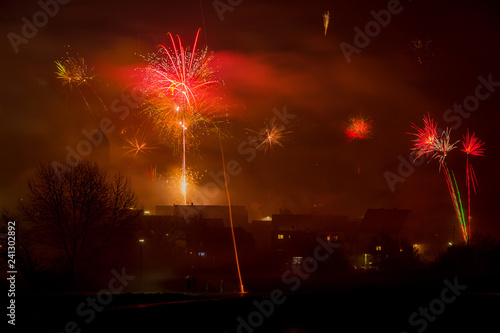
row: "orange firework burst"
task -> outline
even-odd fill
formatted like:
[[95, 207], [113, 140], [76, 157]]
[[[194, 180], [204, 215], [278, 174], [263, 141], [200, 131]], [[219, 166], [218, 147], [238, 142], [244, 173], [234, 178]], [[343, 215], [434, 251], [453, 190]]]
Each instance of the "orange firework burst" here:
[[286, 141], [286, 136], [292, 131], [286, 131], [286, 126], [282, 124], [278, 125], [273, 120], [270, 124], [266, 124], [264, 128], [259, 131], [255, 131], [250, 129], [246, 129], [252, 132], [258, 134], [258, 138], [252, 141], [260, 142], [256, 148], [257, 150], [264, 149], [265, 152], [273, 150], [277, 148], [283, 148], [283, 142]]
[[135, 157], [136, 156], [140, 153], [147, 155], [148, 153], [154, 149], [154, 147], [150, 146], [148, 142], [143, 138], [139, 137], [132, 137], [130, 138], [125, 138], [126, 146], [122, 147], [124, 148], [126, 152], [131, 154]]

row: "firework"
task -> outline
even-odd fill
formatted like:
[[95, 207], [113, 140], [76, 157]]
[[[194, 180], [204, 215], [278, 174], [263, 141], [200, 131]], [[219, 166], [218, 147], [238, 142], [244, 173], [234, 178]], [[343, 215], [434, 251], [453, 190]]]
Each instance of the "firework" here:
[[322, 16], [323, 18], [324, 31], [324, 35], [326, 36], [328, 25], [329, 25], [330, 17], [329, 11], [325, 11]]
[[428, 115], [423, 117], [424, 126], [421, 128], [412, 123], [412, 127], [418, 132], [414, 133], [408, 133], [417, 137], [412, 141], [414, 146], [412, 150], [415, 152], [415, 160], [424, 155], [427, 157], [435, 152], [436, 141], [438, 137], [437, 128], [437, 123]]
[[460, 141], [453, 142], [455, 143], [450, 143], [450, 135], [451, 129], [447, 128], [446, 130], [442, 132], [441, 136], [439, 138], [435, 138], [433, 142], [431, 147], [429, 148], [429, 152], [434, 152], [432, 157], [440, 161], [440, 166], [444, 165], [444, 161], [450, 151], [456, 148], [456, 144]]
[[147, 135], [139, 130], [135, 131], [132, 135], [127, 129], [122, 129], [121, 133], [124, 137], [125, 144], [123, 147], [126, 153], [133, 155], [135, 157], [140, 154], [147, 156], [149, 153], [157, 148], [155, 145], [150, 142]]
[[158, 178], [157, 169], [156, 165], [153, 169], [153, 166], [151, 162], [150, 164], [150, 171], [147, 171], [147, 176], [149, 180], [150, 178], [152, 182], [153, 181]]
[[348, 124], [344, 128], [344, 132], [346, 136], [348, 142], [356, 140], [362, 140], [370, 138], [373, 125], [372, 121], [365, 118], [361, 116], [356, 116], [348, 120]]
[[200, 173], [196, 171], [189, 168], [185, 170], [181, 168], [177, 168], [168, 174], [164, 175], [165, 180], [167, 185], [172, 192], [177, 196], [178, 195], [184, 198], [188, 199], [192, 201], [194, 199], [193, 196], [189, 196], [189, 193], [194, 193], [198, 186], [201, 178]]
[[284, 148], [283, 143], [286, 139], [286, 136], [292, 131], [286, 131], [286, 128], [284, 124], [279, 125], [274, 123], [274, 121], [267, 125], [259, 131], [255, 131], [250, 129], [245, 129], [252, 132], [258, 134], [258, 138], [255, 139], [254, 142], [261, 142], [254, 148], [258, 150], [264, 149], [265, 153], [272, 151], [277, 148]]
[[450, 144], [450, 136], [451, 130], [447, 129], [438, 136], [437, 129], [437, 123], [428, 115], [424, 117], [424, 126], [421, 128], [414, 124], [411, 125], [416, 131], [416, 133], [408, 133], [415, 136], [412, 149], [415, 153], [416, 159], [422, 156], [429, 157], [439, 160], [439, 170], [443, 172], [457, 218], [458, 219], [464, 241], [468, 243], [469, 236], [462, 205], [461, 198], [457, 182], [453, 172], [448, 166], [446, 162], [446, 158], [451, 150], [456, 148], [458, 141]]
[[428, 39], [414, 38], [409, 41], [408, 46], [413, 52], [417, 61], [421, 65], [427, 65], [431, 59], [434, 55], [434, 50], [433, 52], [431, 45], [433, 40]]
[[63, 89], [67, 89], [69, 91], [77, 90], [84, 101], [90, 112], [90, 107], [81, 89], [83, 86], [90, 88], [98, 98], [105, 109], [107, 109], [104, 103], [91, 84], [95, 77], [92, 73], [93, 69], [88, 69], [88, 68], [83, 57], [73, 57], [69, 56], [65, 59], [60, 61], [55, 61], [57, 70], [55, 73], [58, 80], [62, 83]]
[[198, 30], [192, 49], [182, 47], [181, 37], [177, 36], [178, 42], [178, 47], [176, 44], [172, 34], [168, 33], [172, 44], [172, 50], [167, 49], [164, 45], [160, 45], [157, 53], [149, 55], [147, 59], [149, 63], [145, 70], [145, 75], [146, 91], [152, 99], [159, 99], [152, 104], [163, 104], [162, 113], [166, 112], [165, 108], [190, 114], [188, 118], [192, 118], [193, 114], [199, 113], [200, 102], [206, 100], [207, 96], [207, 87], [221, 83], [214, 77], [214, 71], [210, 65], [213, 55], [207, 48], [200, 50], [196, 50], [197, 43], [200, 30]]
[[[209, 128], [217, 128], [218, 120], [214, 113], [217, 109], [217, 99], [210, 94], [210, 89], [220, 83], [215, 77], [213, 68], [209, 65], [214, 55], [206, 49], [196, 50], [200, 30], [198, 30], [192, 48], [184, 48], [179, 35], [176, 42], [172, 34], [168, 33], [172, 46], [171, 50], [160, 44], [157, 52], [146, 57], [148, 64], [144, 70], [144, 77], [146, 101], [145, 110], [163, 134], [170, 138], [170, 142], [182, 148], [182, 167], [184, 171], [184, 184], [186, 184], [186, 150], [198, 144], [198, 133]], [[185, 204], [187, 198], [184, 192]]]
[[464, 135], [462, 143], [464, 148], [460, 151], [467, 153], [466, 168], [466, 182], [468, 194], [468, 210], [469, 236], [471, 233], [471, 194], [470, 189], [472, 183], [473, 190], [476, 194], [477, 179], [472, 165], [469, 161], [469, 155], [478, 156], [484, 156], [484, 148], [481, 147], [485, 144], [475, 136], [475, 133], [469, 136], [469, 131], [468, 129], [466, 135]]

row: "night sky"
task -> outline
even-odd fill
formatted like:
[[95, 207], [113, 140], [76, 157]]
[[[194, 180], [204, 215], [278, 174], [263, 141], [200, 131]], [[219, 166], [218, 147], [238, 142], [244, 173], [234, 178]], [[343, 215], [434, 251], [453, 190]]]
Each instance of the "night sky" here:
[[[132, 126], [132, 117], [123, 121], [103, 110], [92, 92], [86, 91], [91, 111], [77, 94], [65, 94], [55, 76], [55, 61], [63, 58], [68, 50], [83, 57], [97, 76], [93, 85], [108, 108], [135, 80], [136, 69], [146, 65], [141, 56], [154, 51], [158, 44], [168, 45], [167, 33], [178, 34], [185, 45], [191, 45], [198, 28], [202, 28], [199, 44], [214, 51], [217, 76], [225, 82], [221, 92], [226, 102], [231, 138], [223, 141], [226, 161], [234, 160], [243, 171], [230, 178], [231, 203], [246, 206], [253, 220], [287, 209], [294, 213], [310, 213], [312, 209], [359, 218], [370, 208], [410, 208], [423, 236], [450, 238], [455, 225], [457, 241], [460, 234], [445, 180], [436, 160], [421, 164], [402, 182], [395, 183], [393, 192], [384, 175], [398, 173], [399, 155], [408, 161], [411, 147], [411, 122], [421, 126], [423, 115], [430, 113], [442, 128], [454, 126], [451, 135], [453, 141], [460, 140], [468, 128], [485, 142], [486, 157], [472, 157], [479, 184], [477, 195], [473, 197], [473, 228], [497, 236], [500, 230], [497, 214], [498, 190], [498, 126], [500, 107], [500, 67], [499, 63], [500, 9], [496, 1], [402, 1], [391, 21], [347, 62], [340, 46], [343, 42], [355, 46], [355, 26], [364, 31], [366, 23], [374, 20], [372, 13], [388, 8], [388, 1], [233, 1], [232, 11], [225, 11], [221, 21], [212, 1], [162, 1], [113, 1], [73, 0], [59, 7], [59, 11], [15, 52], [7, 34], [11, 32], [21, 36], [24, 16], [30, 21], [41, 8], [37, 1], [3, 1], [2, 20], [0, 114], [1, 171], [0, 204], [6, 208], [13, 208], [26, 191], [26, 182], [39, 163], [64, 162], [68, 145], [74, 147], [83, 139], [82, 130], [97, 128], [101, 119], [109, 117], [117, 128], [87, 157], [113, 172], [120, 172], [130, 176], [142, 206], [146, 209], [182, 202], [164, 183], [149, 181], [146, 174], [152, 163], [164, 175], [180, 165], [181, 155], [165, 146], [146, 156], [131, 157], [124, 152], [120, 130]], [[289, 116], [284, 147], [273, 152], [241, 153], [248, 145], [249, 129], [259, 130], [285, 109]], [[207, 135], [197, 149], [188, 153], [188, 165], [200, 173], [200, 191], [213, 180], [209, 174], [221, 171], [219, 140], [213, 135]], [[468, 118], [446, 111], [476, 93], [480, 76], [498, 83]], [[372, 120], [374, 124], [371, 140], [347, 143], [342, 129], [349, 118], [360, 114]], [[455, 172], [466, 204], [465, 154], [456, 149], [449, 154], [448, 163]], [[415, 38], [430, 43], [422, 65], [408, 43]], [[228, 204], [223, 190], [214, 197], [194, 204]], [[322, 16], [327, 9], [332, 17], [325, 37]]]

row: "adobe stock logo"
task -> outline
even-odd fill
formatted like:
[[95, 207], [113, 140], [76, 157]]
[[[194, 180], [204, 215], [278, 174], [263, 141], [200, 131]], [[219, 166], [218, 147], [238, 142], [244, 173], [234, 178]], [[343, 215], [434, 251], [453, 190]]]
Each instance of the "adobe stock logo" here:
[[21, 36], [13, 32], [9, 32], [7, 36], [15, 53], [18, 54], [20, 44], [26, 44], [38, 34], [39, 28], [46, 26], [49, 20], [49, 17], [52, 18], [58, 14], [61, 5], [67, 4], [70, 0], [40, 0], [36, 3], [42, 8], [34, 14], [31, 21], [26, 17], [24, 16], [20, 19], [23, 23], [21, 30]]
[[212, 4], [221, 22], [224, 21], [224, 13], [228, 11], [230, 12], [234, 11], [235, 7], [239, 6], [242, 2], [244, 0], [227, 0], [227, 4], [225, 1], [218, 0], [214, 0]]

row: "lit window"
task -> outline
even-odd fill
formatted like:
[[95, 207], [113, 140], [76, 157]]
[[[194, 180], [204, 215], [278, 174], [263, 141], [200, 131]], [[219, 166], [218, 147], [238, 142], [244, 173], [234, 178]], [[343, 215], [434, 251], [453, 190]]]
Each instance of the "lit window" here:
[[381, 251], [381, 246], [376, 246], [376, 251]]
[[302, 263], [303, 257], [293, 257], [292, 260], [292, 264], [295, 265], [300, 265]]
[[337, 241], [339, 240], [339, 236], [336, 234], [332, 235], [331, 237], [331, 235], [327, 235], [327, 236], [326, 240], [329, 241], [334, 240], [332, 241]]
[[282, 234], [278, 234], [278, 239], [284, 239], [284, 235]]
[[205, 257], [206, 253], [204, 252], [200, 252], [199, 251], [198, 256], [203, 257]]

